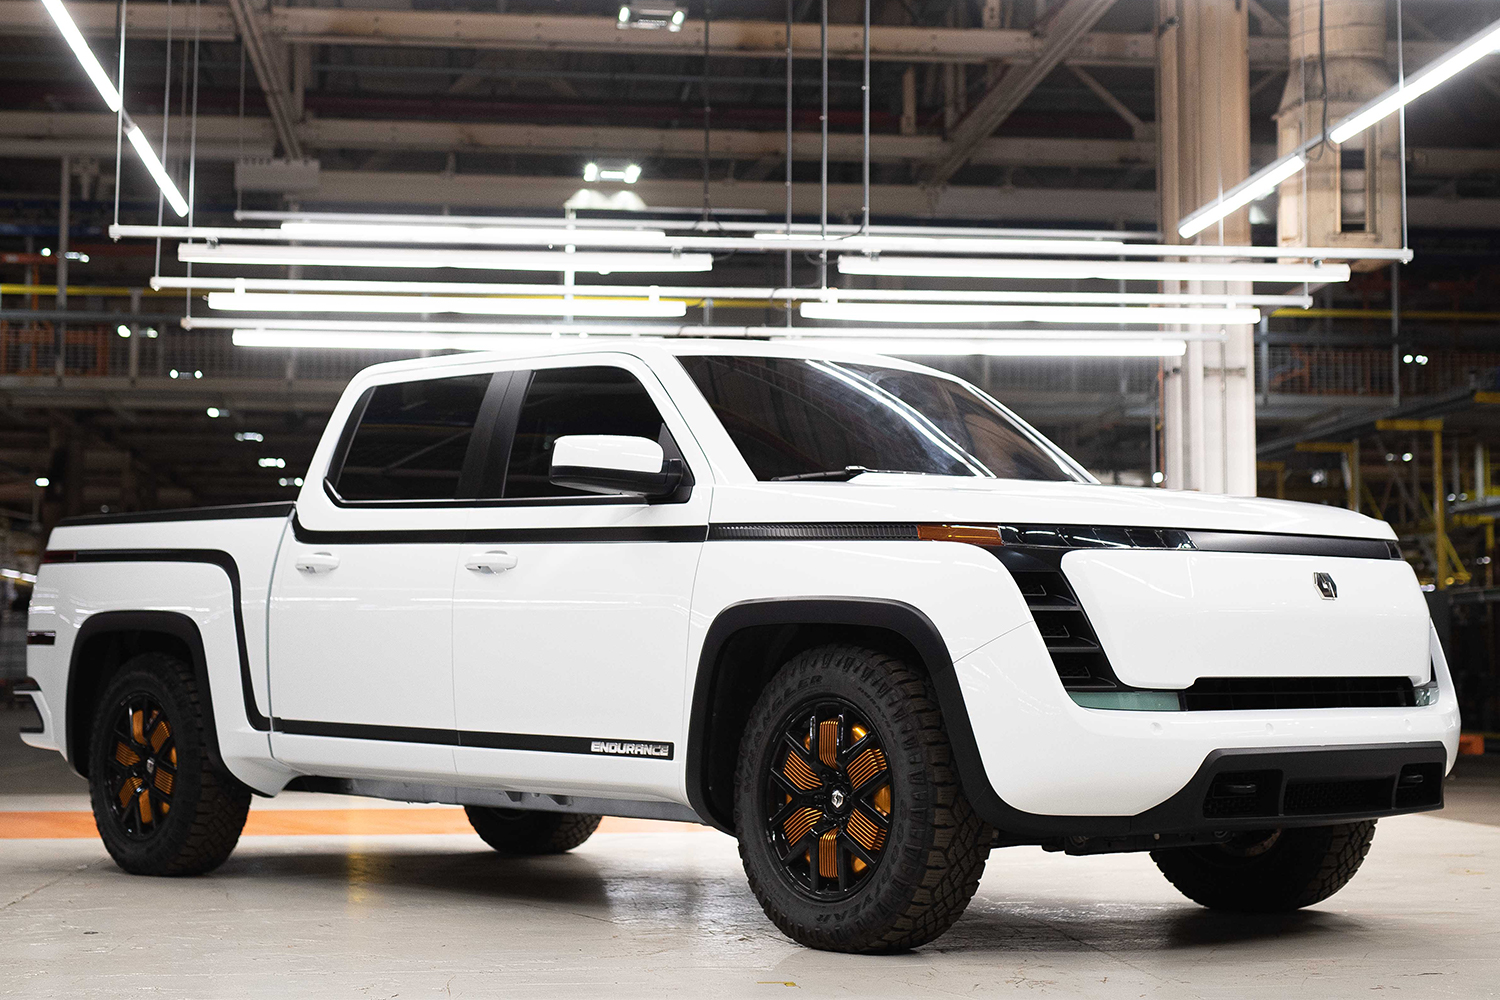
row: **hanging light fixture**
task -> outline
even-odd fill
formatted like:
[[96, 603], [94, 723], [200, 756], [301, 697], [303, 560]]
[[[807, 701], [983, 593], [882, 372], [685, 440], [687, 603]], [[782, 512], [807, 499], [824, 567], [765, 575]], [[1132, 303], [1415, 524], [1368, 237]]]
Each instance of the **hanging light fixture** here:
[[[580, 297], [570, 298], [430, 296], [293, 293], [213, 292], [208, 295], [209, 309], [251, 312], [304, 312], [414, 314], [441, 314], [567, 316], [619, 318], [671, 318], [685, 315], [687, 304], [679, 300]], [[564, 286], [553, 286], [554, 293]]]
[[1253, 308], [1188, 308], [1066, 305], [979, 305], [826, 302], [803, 302], [799, 310], [802, 318], [884, 324], [955, 324], [1012, 322], [1025, 323], [1139, 325], [1183, 324], [1204, 325], [1212, 324], [1253, 325], [1260, 321], [1260, 310]]
[[177, 257], [181, 262], [255, 265], [350, 266], [396, 268], [452, 268], [486, 270], [571, 271], [607, 274], [617, 272], [698, 272], [711, 270], [713, 257], [705, 253], [629, 252], [597, 252], [462, 250], [444, 248], [346, 247], [180, 244]]
[[[848, 254], [839, 257], [838, 268], [844, 274], [913, 276], [951, 278], [996, 278], [1042, 280], [1097, 279], [1159, 281], [1163, 280], [1302, 282], [1346, 282], [1350, 275], [1349, 265], [1314, 262], [1306, 264], [1180, 261], [1042, 260], [871, 256]], [[1184, 253], [1197, 249], [1184, 247]]]

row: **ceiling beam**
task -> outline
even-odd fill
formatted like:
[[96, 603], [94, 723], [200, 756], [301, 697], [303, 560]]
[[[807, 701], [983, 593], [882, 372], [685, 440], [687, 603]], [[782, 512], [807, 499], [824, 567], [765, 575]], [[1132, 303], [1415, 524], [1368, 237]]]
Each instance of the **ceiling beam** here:
[[943, 185], [968, 162], [975, 151], [1063, 60], [1113, 5], [1114, 0], [1065, 0], [1064, 4], [1049, 15], [1042, 37], [1043, 46], [1032, 62], [1009, 66], [1006, 72], [951, 130], [947, 148], [918, 172], [922, 182], [931, 188]]
[[[703, 133], [695, 129], [665, 129], [624, 126], [589, 126], [314, 118], [294, 127], [301, 148], [395, 151], [480, 152], [515, 154], [595, 155], [698, 160], [703, 152]], [[114, 154], [115, 117], [106, 113], [0, 112], [0, 156], [75, 154], [103, 156]], [[1154, 163], [1155, 142], [1139, 140], [1005, 137], [982, 141], [971, 159], [982, 164], [1066, 167], [1102, 167]], [[276, 134], [274, 124], [266, 118], [200, 115], [197, 136], [199, 159], [235, 159], [243, 136], [246, 155], [268, 152]], [[710, 146], [713, 159], [755, 160], [773, 156], [779, 163], [785, 149], [785, 132], [722, 129], [712, 132]], [[919, 162], [939, 156], [948, 145], [937, 135], [876, 134], [871, 137], [871, 158], [877, 162]], [[859, 134], [837, 133], [830, 135], [830, 156], [834, 161], [859, 162], [863, 153]], [[820, 157], [820, 135], [801, 131], [793, 136], [793, 158], [812, 161]], [[136, 117], [148, 131], [160, 120], [143, 115]], [[184, 155], [186, 147], [177, 147], [172, 155]]]
[[[660, 129], [625, 126], [586, 126], [325, 118], [305, 121], [295, 128], [305, 150], [342, 150], [573, 154], [698, 160], [702, 152], [702, 133], [695, 129]], [[54, 159], [64, 154], [110, 158], [114, 151], [115, 116], [105, 113], [0, 111], [0, 157]], [[979, 145], [970, 162], [989, 165], [1099, 168], [1132, 167], [1154, 169], [1155, 143], [1149, 140], [1009, 137], [991, 137]], [[196, 150], [200, 161], [232, 161], [240, 155], [270, 156], [277, 140], [270, 118], [200, 115]], [[1408, 149], [1409, 171], [1420, 177], [1455, 177], [1500, 170], [1500, 149], [1419, 147]], [[779, 166], [784, 149], [785, 132], [724, 129], [713, 132], [711, 146], [713, 159], [772, 160]], [[873, 134], [870, 141], [874, 162], [919, 162], [933, 159], [946, 145], [938, 135]], [[830, 157], [837, 162], [859, 162], [862, 153], [859, 135], [836, 133], [830, 135]], [[814, 161], [820, 156], [818, 133], [795, 132], [792, 153], [795, 160]], [[180, 129], [168, 147], [169, 158], [188, 155], [187, 133]], [[1253, 145], [1252, 162], [1266, 163], [1276, 155], [1273, 145]], [[151, 135], [160, 132], [160, 118], [143, 114], [135, 117]]]
[[[679, 32], [617, 29], [615, 17], [278, 6], [268, 13], [269, 34], [289, 43], [698, 56], [703, 50], [703, 22], [690, 19]], [[955, 63], [1028, 62], [1039, 58], [1047, 43], [1027, 30], [873, 25], [871, 32], [871, 58], [878, 61]], [[177, 4], [140, 0], [127, 5], [127, 36], [133, 39], [164, 38], [170, 25], [174, 37], [192, 37], [196, 28], [204, 41], [232, 41], [236, 36], [235, 22], [228, 6]], [[783, 21], [714, 20], [710, 34], [710, 51], [718, 55], [781, 60], [786, 52]], [[1155, 39], [1151, 33], [1091, 32], [1081, 37], [1069, 58], [1083, 65], [1155, 66]], [[0, 0], [0, 33], [7, 35], [54, 35], [56, 29], [41, 6], [32, 0]], [[112, 36], [116, 28], [116, 4], [94, 1], [69, 3], [69, 10], [85, 35]], [[830, 57], [843, 61], [863, 58], [862, 25], [833, 23], [829, 29]], [[1272, 37], [1250, 38], [1252, 67], [1286, 67], [1288, 60], [1286, 40]], [[797, 58], [815, 57], [819, 50], [819, 25], [797, 24], [792, 33]], [[1407, 64], [1423, 61], [1418, 43], [1408, 42]], [[1428, 43], [1436, 55], [1446, 43]]]
[[285, 43], [274, 37], [270, 28], [268, 13], [250, 0], [228, 0], [228, 8], [257, 78], [270, 113], [281, 148], [288, 158], [301, 159], [304, 153], [295, 126], [298, 118], [289, 89], [290, 75], [285, 58]]

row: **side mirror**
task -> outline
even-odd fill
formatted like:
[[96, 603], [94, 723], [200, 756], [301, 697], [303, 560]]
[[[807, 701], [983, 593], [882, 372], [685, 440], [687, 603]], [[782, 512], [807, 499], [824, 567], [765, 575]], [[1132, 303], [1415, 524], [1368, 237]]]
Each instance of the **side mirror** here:
[[558, 438], [554, 445], [549, 479], [554, 485], [603, 494], [623, 494], [655, 499], [667, 498], [676, 491], [683, 478], [681, 461], [665, 460], [662, 446], [648, 438], [618, 435], [571, 435]]

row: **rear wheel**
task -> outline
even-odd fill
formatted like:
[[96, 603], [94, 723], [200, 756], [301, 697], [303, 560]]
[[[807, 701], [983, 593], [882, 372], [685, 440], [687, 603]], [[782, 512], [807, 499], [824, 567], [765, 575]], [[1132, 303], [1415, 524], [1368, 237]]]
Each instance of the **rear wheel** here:
[[91, 733], [89, 767], [91, 800], [97, 827], [108, 852], [122, 869], [136, 875], [196, 875], [220, 866], [235, 847], [248, 814], [251, 790], [211, 764], [205, 743], [202, 702], [190, 667], [165, 653], [145, 653], [124, 663], [101, 697]]
[[490, 846], [501, 853], [520, 856], [564, 853], [581, 845], [595, 832], [602, 819], [599, 815], [564, 813], [471, 806], [464, 809], [476, 833]]
[[1207, 907], [1242, 912], [1286, 912], [1311, 905], [1328, 898], [1345, 886], [1359, 869], [1374, 837], [1375, 820], [1341, 825], [1261, 831], [1239, 834], [1224, 844], [1153, 851], [1150, 856], [1170, 882], [1187, 897]]
[[912, 948], [937, 938], [959, 918], [976, 890], [994, 833], [974, 813], [959, 785], [943, 721], [925, 676], [895, 656], [850, 645], [830, 645], [800, 653], [770, 681], [753, 710], [742, 743], [736, 782], [735, 818], [742, 860], [751, 886], [769, 918], [790, 938], [810, 947], [845, 952], [886, 952]]

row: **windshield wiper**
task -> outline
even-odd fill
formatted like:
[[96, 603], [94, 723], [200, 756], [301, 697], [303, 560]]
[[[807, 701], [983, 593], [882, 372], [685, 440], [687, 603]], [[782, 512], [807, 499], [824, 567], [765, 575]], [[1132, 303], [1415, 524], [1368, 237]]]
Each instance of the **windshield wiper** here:
[[859, 465], [849, 465], [838, 469], [819, 471], [801, 474], [774, 477], [769, 481], [847, 481], [861, 474], [878, 471]]

